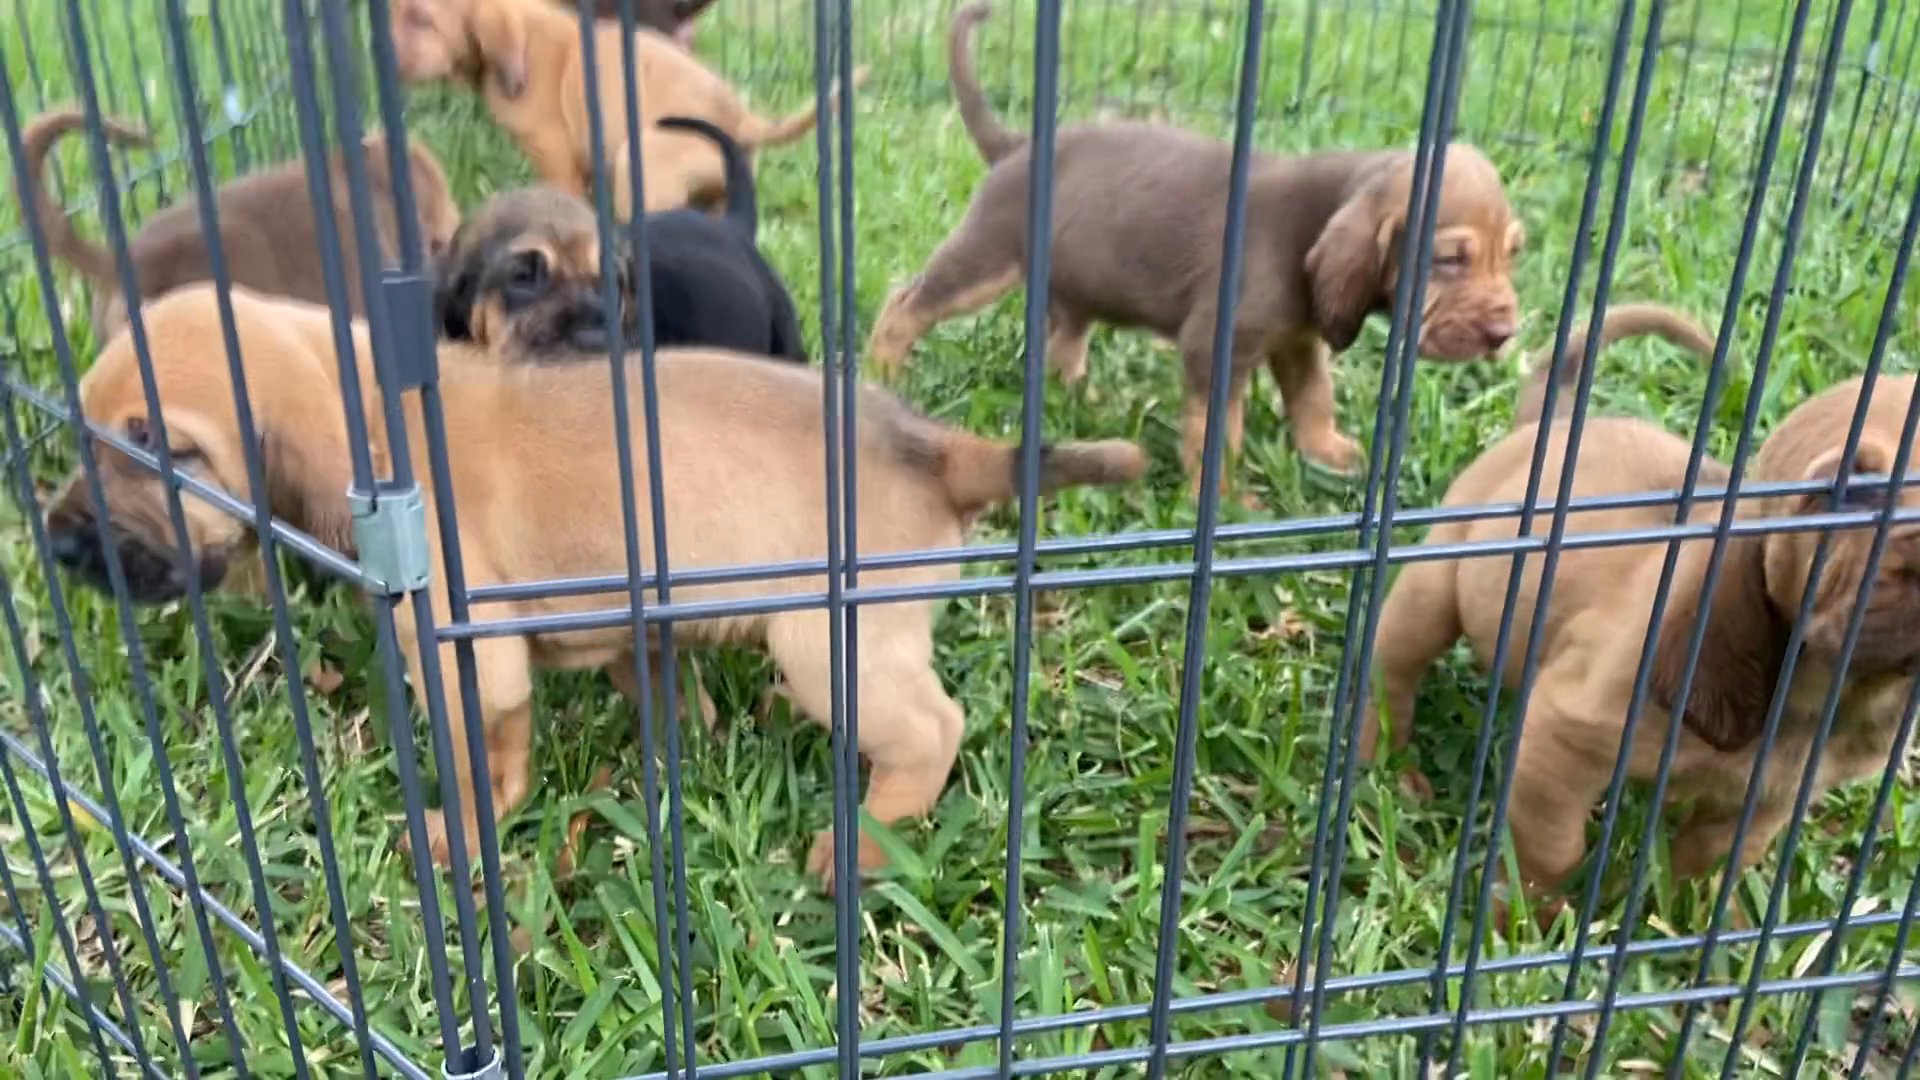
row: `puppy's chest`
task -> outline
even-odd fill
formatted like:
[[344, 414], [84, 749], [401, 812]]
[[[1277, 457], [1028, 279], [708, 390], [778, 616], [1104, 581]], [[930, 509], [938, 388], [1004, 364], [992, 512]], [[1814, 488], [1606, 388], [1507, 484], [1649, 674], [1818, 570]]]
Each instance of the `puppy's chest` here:
[[[1880, 680], [1872, 685], [1848, 687], [1843, 693], [1821, 752], [1814, 780], [1815, 794], [1848, 781], [1880, 774], [1891, 755], [1911, 682], [1904, 680]], [[1824, 670], [1795, 680], [1763, 778], [1761, 800], [1768, 803], [1790, 802], [1797, 796], [1819, 728], [1829, 686]], [[1744, 801], [1759, 742], [1734, 753], [1719, 753], [1696, 742], [1682, 765], [1691, 765], [1683, 793], [1738, 804]]]

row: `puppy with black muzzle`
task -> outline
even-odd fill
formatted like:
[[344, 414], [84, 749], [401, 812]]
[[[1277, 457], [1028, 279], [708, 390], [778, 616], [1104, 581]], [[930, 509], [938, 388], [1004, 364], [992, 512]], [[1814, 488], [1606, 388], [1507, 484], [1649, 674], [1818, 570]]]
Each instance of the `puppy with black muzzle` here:
[[[535, 187], [498, 195], [472, 216], [455, 237], [440, 270], [436, 302], [443, 337], [487, 346], [491, 352], [540, 358], [576, 358], [610, 348], [610, 326], [601, 289], [601, 253], [596, 216], [586, 202], [553, 188]], [[726, 162], [728, 202], [723, 218], [690, 208], [648, 214], [645, 220], [654, 342], [659, 346], [700, 345], [804, 362], [806, 358], [793, 302], [783, 282], [757, 249], [757, 201], [751, 169], [741, 148], [720, 129], [700, 119], [661, 119], [660, 126], [696, 131], [717, 143]], [[640, 337], [632, 245], [624, 242], [616, 264], [624, 341], [637, 349]]]

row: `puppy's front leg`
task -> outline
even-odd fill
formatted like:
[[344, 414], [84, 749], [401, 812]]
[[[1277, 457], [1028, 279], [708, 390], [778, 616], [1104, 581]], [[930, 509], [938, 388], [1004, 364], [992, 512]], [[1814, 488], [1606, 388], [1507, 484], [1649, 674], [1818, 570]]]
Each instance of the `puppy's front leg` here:
[[1521, 734], [1508, 818], [1522, 885], [1530, 896], [1543, 897], [1558, 889], [1579, 865], [1586, 852], [1586, 821], [1593, 806], [1605, 792], [1610, 774], [1611, 756], [1597, 757], [1570, 736], [1568, 729], [1575, 723], [1536, 693]]
[[[487, 759], [493, 819], [496, 823], [526, 798], [529, 786], [532, 692], [530, 658], [522, 638], [489, 638], [474, 642], [479, 711]], [[442, 648], [440, 663], [453, 772], [460, 803], [460, 821], [469, 858], [477, 858], [480, 841], [471, 750], [466, 735], [465, 699], [461, 688], [455, 648], [449, 645]], [[443, 809], [427, 811], [426, 824], [429, 852], [435, 864], [446, 868], [450, 863], [449, 826]], [[402, 629], [415, 689], [426, 687], [411, 626]], [[410, 849], [408, 838], [402, 837], [402, 850]]]
[[[1189, 476], [1189, 492], [1197, 501], [1200, 496], [1202, 458], [1204, 451], [1209, 392], [1206, 387], [1189, 385], [1183, 403], [1183, 465]], [[1249, 379], [1247, 374], [1236, 370], [1228, 390], [1226, 414], [1221, 419], [1225, 426], [1225, 452], [1218, 483], [1218, 497], [1225, 498], [1232, 489], [1232, 466], [1240, 460], [1244, 441], [1244, 422], [1245, 400]], [[1258, 500], [1250, 491], [1242, 494], [1242, 504], [1250, 509], [1259, 509]]]
[[1356, 473], [1363, 456], [1360, 444], [1337, 429], [1328, 346], [1315, 334], [1301, 334], [1277, 348], [1269, 357], [1269, 368], [1279, 386], [1298, 450], [1308, 459], [1341, 475]]
[[1730, 851], [1741, 808], [1739, 804], [1702, 803], [1695, 806], [1681, 823], [1671, 842], [1670, 848], [1673, 874], [1678, 878], [1693, 878], [1704, 874], [1723, 858], [1730, 858], [1730, 870], [1736, 874], [1744, 873], [1765, 857], [1774, 838], [1785, 825], [1790, 813], [1790, 803], [1785, 801], [1770, 803], [1763, 800], [1756, 805], [1754, 816], [1740, 852], [1730, 857]]

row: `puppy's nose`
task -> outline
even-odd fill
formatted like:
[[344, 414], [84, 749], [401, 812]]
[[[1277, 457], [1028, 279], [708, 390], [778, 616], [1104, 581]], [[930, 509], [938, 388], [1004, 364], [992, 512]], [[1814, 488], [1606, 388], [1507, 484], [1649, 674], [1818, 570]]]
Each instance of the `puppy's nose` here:
[[58, 564], [69, 569], [75, 569], [86, 565], [96, 539], [91, 529], [81, 527], [57, 527], [49, 531], [49, 544], [52, 556]]
[[1512, 319], [1495, 319], [1482, 324], [1480, 329], [1489, 351], [1498, 349], [1514, 336], [1516, 327]]

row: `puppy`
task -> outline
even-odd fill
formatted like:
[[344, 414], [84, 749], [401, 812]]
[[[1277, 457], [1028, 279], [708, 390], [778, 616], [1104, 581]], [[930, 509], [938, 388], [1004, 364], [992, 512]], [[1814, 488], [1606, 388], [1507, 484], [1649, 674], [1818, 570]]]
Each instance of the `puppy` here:
[[[1065, 127], [1057, 135], [1048, 355], [1051, 367], [1069, 384], [1085, 377], [1089, 328], [1095, 320], [1149, 330], [1176, 342], [1183, 356], [1186, 388], [1182, 450], [1197, 493], [1232, 153], [1230, 145], [1169, 127], [1138, 123], [1101, 123]], [[1397, 275], [1396, 260], [1414, 164], [1411, 152], [1324, 153], [1292, 158], [1257, 155], [1252, 167], [1242, 292], [1236, 314], [1226, 434], [1231, 453], [1241, 448], [1246, 385], [1263, 360], [1279, 383], [1298, 448], [1310, 459], [1343, 474], [1358, 467], [1359, 445], [1336, 429], [1328, 354], [1351, 346], [1367, 314], [1388, 309]], [[982, 308], [1023, 281], [1030, 161], [1028, 141], [995, 120], [972, 72], [967, 36], [990, 12], [977, 2], [958, 12], [950, 37], [950, 80], [966, 129], [991, 169], [961, 223], [912, 282], [891, 295], [877, 317], [868, 347], [869, 360], [883, 375], [900, 367], [917, 339], [941, 321]], [[1507, 204], [1496, 169], [1476, 149], [1456, 143], [1447, 154], [1420, 345], [1423, 356], [1464, 360], [1494, 351], [1514, 333], [1518, 309], [1509, 269], [1525, 233]]]
[[[478, 362], [460, 358], [472, 348], [449, 343], [442, 350], [467, 368], [441, 386], [468, 582], [476, 585], [618, 571], [624, 564], [612, 402], [599, 365]], [[672, 566], [685, 569], [820, 558], [826, 521], [819, 371], [716, 351], [664, 350], [656, 360]], [[336, 547], [349, 541], [349, 458], [327, 310], [234, 290], [234, 307], [275, 513]], [[863, 554], [955, 546], [978, 513], [1017, 494], [1019, 449], [940, 425], [870, 387], [860, 405], [858, 546]], [[926, 813], [938, 797], [957, 754], [965, 719], [933, 670], [932, 602], [918, 601], [867, 606], [858, 622], [860, 749], [872, 768], [865, 809], [883, 824]], [[175, 460], [236, 495], [249, 497], [213, 289], [196, 286], [152, 304], [153, 367]], [[603, 668], [630, 686], [633, 641], [628, 628], [475, 641], [495, 814], [507, 814], [528, 794], [533, 668]], [[54, 544], [88, 578], [89, 550], [110, 541], [147, 582], [144, 600], [178, 593], [182, 576], [166, 524], [164, 481], [111, 448], [101, 448], [109, 521], [96, 522], [77, 476], [48, 509]], [[818, 608], [683, 622], [678, 633], [691, 642], [758, 641], [784, 672], [788, 697], [816, 719], [829, 716], [829, 614]], [[124, 338], [103, 349], [80, 388], [85, 416], [140, 443], [151, 441], [136, 357]], [[1043, 454], [1041, 489], [1132, 482], [1143, 473], [1145, 456], [1132, 442], [1057, 444]], [[192, 557], [214, 582], [247, 536], [243, 524], [194, 500], [187, 508]], [[824, 579], [801, 578], [677, 588], [676, 601], [818, 592]], [[506, 618], [605, 608], [605, 597], [567, 597], [504, 604]], [[869, 570], [862, 581], [879, 586], [955, 579], [954, 567]], [[445, 578], [432, 508], [428, 511], [435, 617], [446, 618]], [[478, 840], [466, 754], [456, 754], [465, 837]], [[831, 880], [833, 836], [822, 833], [808, 864]], [[365, 389], [375, 388], [364, 324], [354, 324]], [[446, 858], [447, 825], [436, 817], [430, 828], [433, 856]], [[885, 861], [872, 839], [861, 837], [859, 860], [868, 869]], [[418, 412], [409, 408], [409, 436], [416, 452], [426, 452]], [[463, 715], [460, 687], [446, 681], [450, 715]], [[407, 650], [417, 646], [404, 604], [399, 615]], [[630, 449], [645, 476], [646, 447]], [[650, 507], [641, 506], [639, 526], [651, 530]], [[428, 502], [448, 494], [425, 481]], [[409, 653], [416, 686], [422, 685], [417, 655]], [[376, 433], [375, 461], [389, 453]]]
[[[231, 282], [257, 290], [319, 303], [327, 302], [319, 247], [320, 241], [303, 162], [296, 161], [227, 182], [215, 192], [221, 244]], [[24, 158], [31, 191], [22, 195], [22, 205], [32, 205], [52, 254], [74, 266], [95, 285], [91, 324], [96, 341], [106, 341], [125, 325], [127, 318], [115, 256], [109, 249], [80, 237], [64, 210], [54, 202], [44, 181], [46, 157], [60, 137], [85, 126], [85, 114], [79, 108], [63, 108], [39, 117], [22, 132]], [[158, 211], [127, 242], [141, 299], [146, 302], [182, 285], [211, 279], [212, 269], [196, 207], [190, 199]], [[423, 144], [409, 141], [410, 182], [422, 237], [433, 255], [442, 250], [460, 224], [460, 211], [439, 162]], [[397, 258], [398, 236], [386, 142], [379, 134], [362, 140], [383, 261]], [[356, 316], [363, 310], [353, 215], [343, 160], [337, 152], [330, 162], [336, 217], [349, 301]], [[107, 139], [121, 145], [148, 146], [148, 135], [129, 124], [102, 118]]]
[[[646, 27], [669, 36], [683, 48], [692, 49], [696, 17], [714, 0], [596, 0], [595, 11], [599, 18], [618, 21], [623, 3], [631, 5], [636, 26]], [[563, 10], [572, 11], [572, 4], [563, 4]]]
[[[444, 337], [488, 346], [505, 342], [516, 355], [579, 357], [609, 349], [609, 323], [602, 300], [600, 254], [596, 216], [582, 200], [550, 188], [534, 188], [496, 196], [458, 232], [443, 266], [436, 297]], [[702, 345], [805, 362], [806, 357], [794, 306], [784, 284], [755, 247], [757, 214], [753, 175], [737, 145], [716, 127], [698, 119], [665, 118], [659, 126], [695, 130], [719, 144], [727, 162], [727, 206], [724, 220], [689, 208], [646, 215], [653, 336], [657, 346]], [[619, 262], [624, 341], [637, 350], [640, 336], [630, 249]]]
[[[1872, 541], [1870, 527], [1837, 531], [1744, 848], [1730, 852], [1760, 736], [1820, 534], [1809, 532], [1732, 536], [1709, 612], [1706, 636], [1685, 708], [1667, 798], [1692, 805], [1670, 840], [1675, 874], [1700, 875], [1725, 856], [1736, 873], [1757, 863], [1789, 816]], [[1562, 551], [1546, 619], [1538, 672], [1520, 739], [1508, 817], [1523, 886], [1537, 897], [1555, 891], [1584, 858], [1588, 816], [1608, 787], [1669, 541]], [[1821, 790], [1880, 771], [1888, 758], [1920, 654], [1920, 529], [1895, 526], [1881, 564], [1817, 778]], [[1376, 637], [1378, 677], [1398, 748], [1409, 738], [1421, 674], [1463, 635], [1485, 665], [1496, 646], [1511, 562], [1502, 557], [1408, 563], [1392, 586]], [[1571, 494], [1575, 498], [1680, 488], [1690, 444], [1642, 420], [1596, 416], [1586, 422]], [[1653, 779], [1685, 667], [1712, 541], [1684, 542], [1657, 641], [1649, 699], [1641, 713], [1630, 753], [1630, 775]], [[1767, 438], [1752, 462], [1752, 481], [1834, 481], [1861, 384], [1857, 378], [1833, 387], [1797, 407]], [[1517, 429], [1471, 464], [1448, 489], [1446, 506], [1522, 501], [1536, 437], [1541, 381], [1576, 378], [1584, 342], [1575, 334], [1562, 363], [1541, 365], [1519, 413]], [[1915, 380], [1886, 375], [1877, 387], [1852, 469], [1862, 476], [1890, 471]], [[1662, 308], [1634, 305], [1609, 312], [1604, 338], [1651, 332], [1710, 356], [1713, 340], [1683, 315]], [[1519, 684], [1540, 585], [1542, 555], [1529, 555], [1513, 618], [1515, 634], [1500, 681], [1511, 690]], [[1565, 519], [1572, 534], [1670, 526], [1674, 510], [1665, 505], [1575, 513]], [[1517, 535], [1513, 518], [1436, 524], [1428, 543], [1496, 540]], [[1749, 519], [1824, 512], [1830, 496], [1823, 492], [1742, 505]], [[1920, 492], [1857, 489], [1845, 495], [1845, 506], [1920, 505]], [[1557, 492], [1566, 436], [1555, 427], [1542, 473], [1543, 493]], [[1377, 737], [1378, 716], [1368, 708], [1358, 750], [1370, 760]], [[1702, 463], [1701, 483], [1719, 487], [1729, 478], [1727, 467], [1711, 460]], [[1721, 513], [1719, 503], [1703, 503], [1688, 520], [1711, 523]]]
[[[576, 196], [588, 197], [594, 180], [587, 95], [591, 89], [601, 103], [602, 129], [617, 216], [625, 222], [632, 214], [620, 25], [603, 19], [596, 25], [596, 79], [589, 88], [578, 19], [548, 0], [397, 0], [391, 5], [393, 38], [399, 75], [412, 84], [457, 79], [481, 94], [496, 121], [517, 140], [543, 182]], [[654, 119], [668, 114], [708, 119], [749, 150], [796, 141], [812, 129], [816, 118], [811, 106], [775, 122], [753, 114], [720, 76], [656, 30], [641, 28], [634, 38], [646, 211], [716, 203], [724, 184], [724, 161], [709, 141], [694, 134], [658, 128]]]

